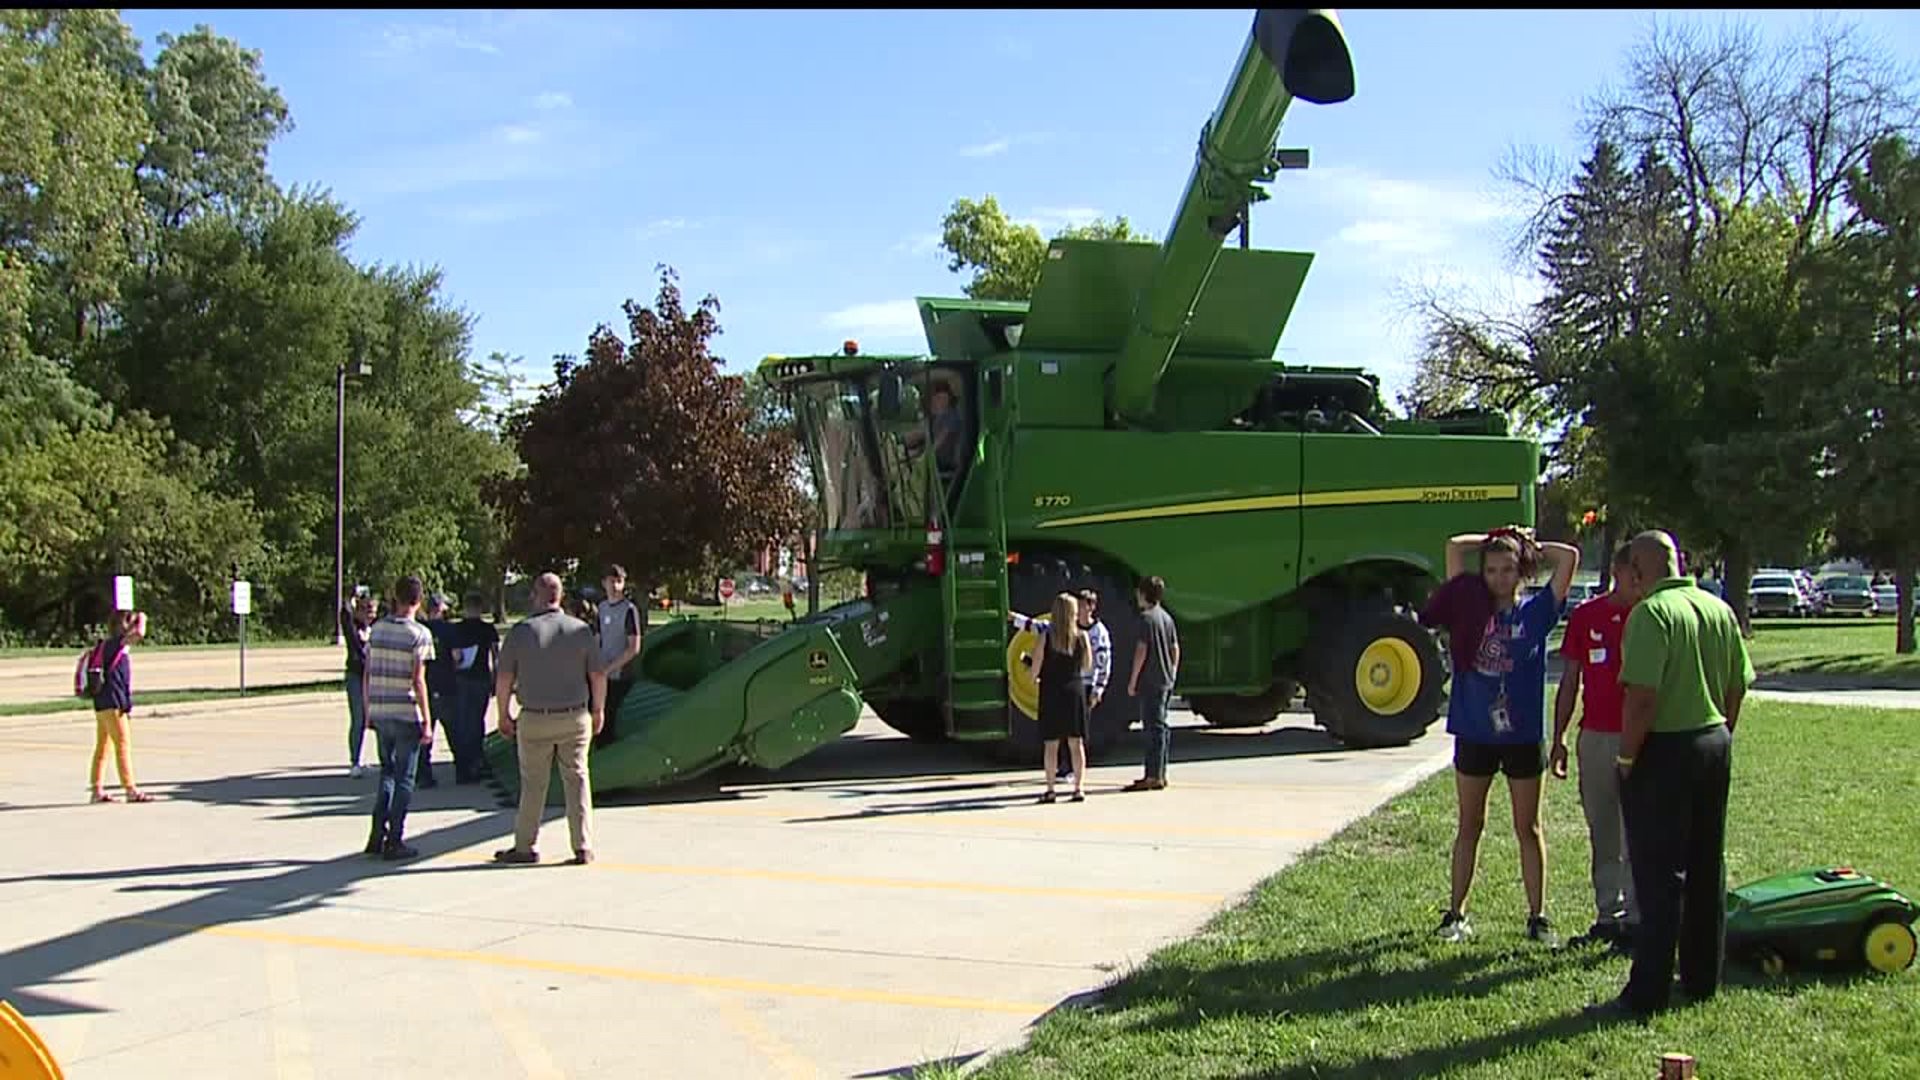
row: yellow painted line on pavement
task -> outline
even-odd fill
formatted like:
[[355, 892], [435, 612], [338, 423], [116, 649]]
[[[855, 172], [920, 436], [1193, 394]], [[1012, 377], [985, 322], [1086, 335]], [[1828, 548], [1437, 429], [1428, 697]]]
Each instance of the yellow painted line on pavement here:
[[[1106, 900], [1212, 904], [1227, 899], [1227, 893], [1215, 893], [991, 884], [987, 882], [889, 878], [751, 868], [627, 863], [598, 861], [591, 865], [597, 870], [668, 876], [739, 878], [839, 886]], [[472, 862], [492, 862], [491, 856], [472, 855]]]
[[776, 1035], [754, 1014], [741, 1006], [733, 996], [701, 991], [701, 995], [709, 1001], [741, 1038], [771, 1062], [783, 1076], [797, 1080], [811, 1080], [821, 1075], [820, 1070], [790, 1045]]
[[499, 987], [493, 985], [481, 986], [476, 985], [476, 989], [496, 1029], [507, 1044], [528, 1080], [565, 1080], [566, 1075], [553, 1060], [546, 1047], [521, 1011], [521, 1003], [507, 1000]]
[[695, 817], [746, 817], [784, 820], [793, 824], [845, 824], [932, 819], [934, 823], [959, 828], [1045, 832], [1115, 834], [1144, 837], [1154, 835], [1294, 839], [1318, 839], [1328, 834], [1322, 829], [1171, 825], [1159, 820], [1105, 823], [1101, 822], [985, 819], [942, 810], [890, 811], [831, 813], [830, 807], [781, 809], [738, 807], [711, 807], [690, 804], [649, 806], [653, 812]]
[[269, 946], [265, 954], [267, 992], [270, 1005], [270, 1024], [276, 1080], [313, 1080], [314, 1074], [310, 1041], [298, 1015], [300, 995], [294, 956], [286, 947], [276, 943]]
[[1002, 1013], [1032, 1016], [1051, 1008], [1051, 1004], [984, 999], [870, 989], [784, 983], [545, 960], [464, 950], [384, 943], [348, 938], [293, 934], [232, 925], [195, 924], [140, 918], [118, 920], [125, 924], [346, 952], [491, 965], [504, 968], [776, 996], [818, 998], [845, 1002]]

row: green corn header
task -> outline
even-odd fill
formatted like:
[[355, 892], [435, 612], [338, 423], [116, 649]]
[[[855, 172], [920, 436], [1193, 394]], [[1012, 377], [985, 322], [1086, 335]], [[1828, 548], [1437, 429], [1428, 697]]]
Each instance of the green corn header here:
[[[661, 784], [737, 761], [777, 768], [853, 727], [864, 705], [917, 741], [979, 741], [1018, 761], [1037, 757], [1032, 633], [1012, 631], [1011, 613], [1044, 616], [1058, 592], [1094, 589], [1115, 650], [1113, 678], [1089, 725], [1089, 752], [1098, 755], [1119, 741], [1138, 709], [1124, 689], [1137, 630], [1134, 584], [1160, 575], [1184, 648], [1176, 693], [1215, 726], [1266, 725], [1304, 689], [1308, 709], [1331, 734], [1356, 748], [1405, 744], [1439, 716], [1445, 674], [1435, 642], [1411, 613], [1438, 582], [1449, 535], [1532, 519], [1540, 448], [1509, 434], [1502, 416], [1472, 413], [1416, 422], [1389, 416], [1373, 376], [1359, 370], [1287, 366], [1272, 359], [1313, 256], [1225, 244], [1292, 154], [1275, 150], [1282, 119], [1296, 100], [1335, 106], [1354, 94], [1352, 62], [1337, 17], [1327, 10], [1259, 11], [1220, 104], [1202, 129], [1193, 170], [1163, 243], [1055, 240], [1030, 303], [924, 298], [918, 301], [930, 351], [918, 356], [821, 355], [768, 358], [757, 373], [791, 402], [818, 500], [819, 552], [811, 571], [844, 566], [865, 571], [868, 595], [779, 628], [682, 621], [651, 634], [638, 663], [643, 681], [616, 719], [619, 741], [593, 753], [596, 788]], [[512, 777], [512, 747], [494, 739], [497, 775]]]

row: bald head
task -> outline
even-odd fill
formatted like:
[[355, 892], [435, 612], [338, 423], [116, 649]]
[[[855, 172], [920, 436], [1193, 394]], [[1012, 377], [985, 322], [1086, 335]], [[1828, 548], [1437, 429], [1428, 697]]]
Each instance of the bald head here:
[[550, 572], [541, 574], [535, 579], [531, 593], [531, 601], [543, 608], [557, 607], [563, 595], [563, 585], [559, 575]]
[[1633, 568], [1643, 582], [1649, 583], [1677, 576], [1680, 572], [1679, 548], [1671, 535], [1664, 531], [1650, 530], [1636, 535], [1630, 543], [1629, 548]]

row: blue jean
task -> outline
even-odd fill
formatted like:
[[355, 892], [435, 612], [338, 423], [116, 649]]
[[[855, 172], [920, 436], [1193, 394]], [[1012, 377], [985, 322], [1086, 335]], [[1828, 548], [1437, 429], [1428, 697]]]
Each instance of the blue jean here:
[[[450, 751], [453, 750], [454, 706], [455, 699], [453, 694], [445, 690], [429, 688], [428, 713], [432, 722], [447, 739]], [[422, 742], [418, 749], [417, 775], [419, 786], [432, 786], [436, 783], [431, 768], [431, 752], [433, 748], [432, 743]]]
[[455, 762], [457, 780], [472, 780], [481, 776], [484, 766], [483, 754], [487, 709], [492, 699], [492, 681], [487, 679], [463, 678], [457, 684], [454, 707], [454, 729], [450, 734]]
[[360, 764], [367, 723], [365, 713], [364, 676], [358, 673], [350, 673], [345, 676], [344, 685], [350, 719], [349, 740], [350, 764], [357, 768]]
[[421, 730], [416, 722], [385, 720], [373, 723], [381, 770], [380, 780], [373, 812], [373, 838], [385, 845], [397, 845], [403, 841], [405, 821], [415, 787], [415, 767], [417, 755], [422, 748]]
[[1170, 757], [1170, 728], [1167, 717], [1171, 694], [1170, 688], [1141, 687], [1138, 696], [1141, 724], [1147, 743], [1145, 766], [1145, 777], [1152, 779], [1165, 779]]

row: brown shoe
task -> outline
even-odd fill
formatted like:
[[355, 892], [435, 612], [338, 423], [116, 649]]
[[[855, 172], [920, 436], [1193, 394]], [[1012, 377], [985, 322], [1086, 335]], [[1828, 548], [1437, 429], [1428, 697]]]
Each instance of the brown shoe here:
[[537, 863], [539, 859], [537, 852], [533, 851], [521, 852], [513, 848], [496, 851], [493, 856], [493, 861], [509, 864], [530, 864]]
[[1126, 786], [1123, 790], [1129, 792], [1134, 792], [1156, 790], [1160, 787], [1164, 786], [1164, 782], [1148, 777], [1143, 777]]
[[570, 865], [587, 865], [594, 860], [593, 852], [589, 849], [577, 849], [573, 857], [569, 862]]

